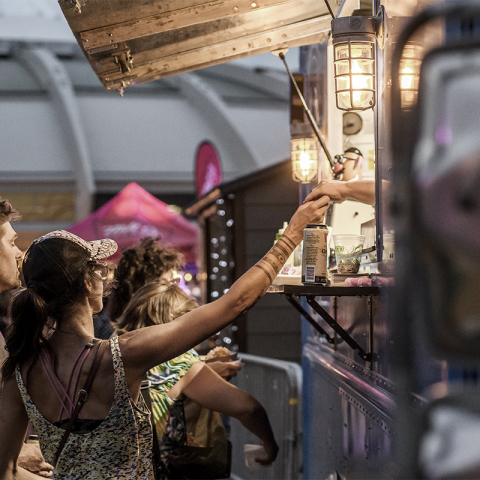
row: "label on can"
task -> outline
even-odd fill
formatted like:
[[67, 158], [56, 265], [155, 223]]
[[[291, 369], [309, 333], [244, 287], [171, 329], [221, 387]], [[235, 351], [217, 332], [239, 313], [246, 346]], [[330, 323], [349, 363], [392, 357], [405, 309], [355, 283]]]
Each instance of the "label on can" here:
[[304, 230], [303, 239], [302, 268], [302, 284], [327, 284], [327, 246], [328, 228], [323, 224], [307, 224]]

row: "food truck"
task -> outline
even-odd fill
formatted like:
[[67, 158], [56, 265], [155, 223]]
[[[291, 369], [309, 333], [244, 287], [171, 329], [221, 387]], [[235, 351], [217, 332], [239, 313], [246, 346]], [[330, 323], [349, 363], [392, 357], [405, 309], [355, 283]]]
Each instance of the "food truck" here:
[[[477, 384], [480, 343], [480, 301], [478, 276], [480, 259], [479, 181], [480, 53], [475, 19], [480, 17], [480, 2], [449, 2], [381, 0], [255, 0], [191, 1], [135, 0], [60, 0], [59, 4], [90, 64], [107, 90], [123, 92], [137, 84], [255, 54], [273, 52], [284, 62], [286, 49], [301, 46], [301, 71], [292, 76], [292, 116], [291, 127], [293, 178], [298, 181], [301, 201], [322, 178], [347, 182], [370, 181], [374, 188], [374, 210], [351, 200], [332, 207], [326, 221], [333, 234], [362, 234], [365, 238], [358, 260], [358, 270], [342, 276], [331, 254], [329, 282], [305, 285], [291, 278], [272, 286], [268, 295], [280, 297], [302, 318], [303, 414], [303, 469], [295, 477], [307, 479], [390, 478], [479, 478], [480, 464], [476, 439], [480, 433], [480, 394]], [[241, 258], [245, 242], [234, 242], [236, 232], [232, 229], [229, 254]], [[248, 262], [236, 262], [229, 273], [234, 281]], [[210, 193], [210, 209], [216, 209], [221, 195]], [[235, 197], [226, 192], [230, 207], [235, 209]], [[206, 302], [212, 288], [205, 276]], [[266, 469], [260, 478], [271, 478]]]

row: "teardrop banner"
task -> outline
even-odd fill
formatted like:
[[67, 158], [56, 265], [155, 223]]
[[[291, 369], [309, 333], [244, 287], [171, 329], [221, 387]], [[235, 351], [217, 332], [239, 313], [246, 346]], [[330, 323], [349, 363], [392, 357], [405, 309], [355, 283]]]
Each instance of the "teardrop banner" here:
[[196, 155], [195, 175], [196, 181], [196, 190], [197, 198], [201, 197], [217, 186], [221, 184], [222, 180], [222, 170], [219, 156], [213, 145], [209, 142], [205, 141], [198, 147]]

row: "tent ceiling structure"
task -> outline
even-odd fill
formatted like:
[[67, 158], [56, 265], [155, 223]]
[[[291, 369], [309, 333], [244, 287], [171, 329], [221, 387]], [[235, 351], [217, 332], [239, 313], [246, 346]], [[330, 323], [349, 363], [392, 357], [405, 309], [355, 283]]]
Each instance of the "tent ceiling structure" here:
[[146, 236], [156, 237], [160, 236], [162, 243], [169, 244], [184, 254], [187, 263], [196, 262], [199, 239], [199, 230], [196, 225], [170, 209], [167, 204], [159, 200], [134, 182], [130, 183], [107, 203], [80, 222], [67, 229], [70, 232], [75, 234], [88, 241], [104, 238], [109, 238], [115, 240], [120, 248], [111, 260], [116, 260], [120, 258], [122, 249], [130, 247], [137, 243]]
[[328, 1], [334, 13], [342, 15], [358, 6], [358, 1], [348, 0], [241, 0], [125, 0], [60, 0], [59, 3], [73, 33], [95, 72], [106, 89], [122, 91], [126, 87], [205, 67], [211, 66], [252, 55], [322, 42], [327, 38], [331, 20], [326, 1]]

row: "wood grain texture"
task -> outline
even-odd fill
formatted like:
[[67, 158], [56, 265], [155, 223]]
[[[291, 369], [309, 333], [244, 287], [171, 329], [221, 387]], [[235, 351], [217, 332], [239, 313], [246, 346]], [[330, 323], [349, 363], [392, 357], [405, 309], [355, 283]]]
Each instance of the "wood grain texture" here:
[[[146, 0], [80, 0], [81, 13], [74, 9], [69, 0], [61, 0], [59, 3], [73, 33], [95, 72], [107, 90], [114, 90], [229, 61], [282, 48], [288, 48], [322, 42], [327, 38], [331, 20], [324, 3], [304, 0], [217, 0], [206, 2], [202, 0], [180, 0], [168, 1]], [[131, 61], [127, 68], [118, 61], [120, 51], [127, 52]]]

